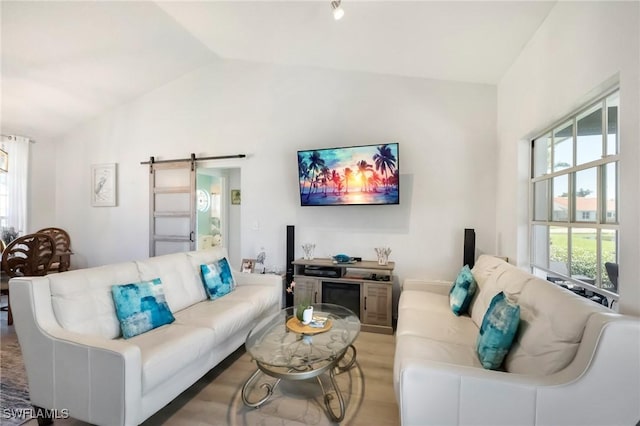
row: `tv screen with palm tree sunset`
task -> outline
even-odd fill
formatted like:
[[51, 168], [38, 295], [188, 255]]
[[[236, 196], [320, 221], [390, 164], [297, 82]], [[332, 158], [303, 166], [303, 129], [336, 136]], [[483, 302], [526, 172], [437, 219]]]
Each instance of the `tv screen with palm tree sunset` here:
[[346, 205], [368, 205], [399, 204], [399, 143], [386, 143], [383, 144], [298, 151], [298, 165], [300, 198], [302, 206]]

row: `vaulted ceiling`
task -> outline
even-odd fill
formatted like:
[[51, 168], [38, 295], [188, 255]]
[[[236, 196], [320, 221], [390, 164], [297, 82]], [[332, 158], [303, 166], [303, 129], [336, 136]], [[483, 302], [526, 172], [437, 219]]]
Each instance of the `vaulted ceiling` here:
[[1, 1], [1, 134], [16, 134], [38, 139], [54, 140], [80, 124], [204, 65], [223, 59], [235, 59], [295, 66], [304, 66], [496, 85], [556, 3], [543, 1], [373, 1], [343, 0], [344, 18], [338, 22], [333, 19], [329, 0], [300, 1], [138, 1], [79, 1]]

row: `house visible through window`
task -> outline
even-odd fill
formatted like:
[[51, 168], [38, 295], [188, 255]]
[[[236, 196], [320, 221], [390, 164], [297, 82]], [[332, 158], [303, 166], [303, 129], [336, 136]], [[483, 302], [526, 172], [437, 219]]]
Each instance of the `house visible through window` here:
[[532, 141], [531, 176], [532, 203], [530, 228], [531, 244], [531, 264], [536, 274], [545, 276], [552, 281], [562, 280], [605, 295], [618, 292], [617, 277], [610, 277], [604, 264], [618, 264], [618, 217], [617, 213], [619, 200], [618, 186], [619, 142], [618, 138], [619, 92], [617, 88], [575, 113]]

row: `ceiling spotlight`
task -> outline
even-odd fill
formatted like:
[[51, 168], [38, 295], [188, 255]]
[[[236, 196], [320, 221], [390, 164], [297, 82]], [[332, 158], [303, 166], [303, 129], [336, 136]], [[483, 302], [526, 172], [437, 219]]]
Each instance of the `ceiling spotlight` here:
[[334, 0], [330, 2], [333, 9], [333, 15], [335, 20], [340, 20], [344, 15], [344, 11], [341, 6], [341, 0]]

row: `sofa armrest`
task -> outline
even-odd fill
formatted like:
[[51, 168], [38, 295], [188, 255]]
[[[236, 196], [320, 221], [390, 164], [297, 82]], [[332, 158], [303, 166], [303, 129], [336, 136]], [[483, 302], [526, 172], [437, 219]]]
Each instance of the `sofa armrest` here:
[[429, 292], [446, 295], [450, 293], [449, 292], [453, 283], [451, 281], [439, 280], [429, 280], [408, 278], [403, 281], [402, 291], [409, 290], [427, 291]]
[[68, 409], [71, 417], [85, 418], [96, 424], [137, 424], [140, 417], [142, 364], [140, 348], [124, 340], [111, 340], [95, 336], [89, 336], [67, 331], [58, 324], [52, 308], [48, 277], [27, 277], [11, 280], [10, 285], [11, 304], [14, 311], [15, 325], [28, 376], [30, 399], [33, 404], [45, 408]]

